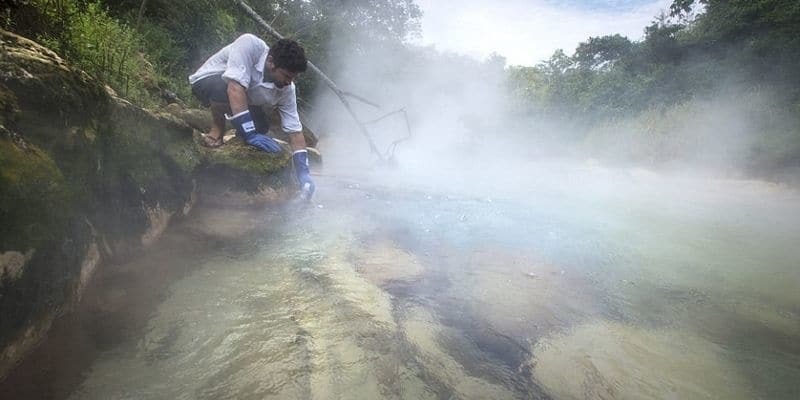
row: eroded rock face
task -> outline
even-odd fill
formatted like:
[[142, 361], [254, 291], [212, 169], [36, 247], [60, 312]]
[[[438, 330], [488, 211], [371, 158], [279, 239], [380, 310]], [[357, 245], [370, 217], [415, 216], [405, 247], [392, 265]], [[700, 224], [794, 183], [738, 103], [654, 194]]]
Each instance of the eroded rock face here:
[[0, 30], [0, 221], [0, 374], [0, 378], [44, 336], [56, 316], [64, 313], [77, 301], [96, 270], [105, 262], [122, 260], [138, 254], [158, 238], [170, 222], [189, 213], [206, 177], [214, 176], [229, 189], [246, 182], [242, 191], [258, 191], [267, 186], [276, 188], [287, 187], [289, 153], [266, 156], [245, 146], [227, 146], [219, 152], [197, 146], [198, 131], [181, 119], [169, 113], [144, 110], [118, 97], [109, 89], [85, 73], [72, 67], [56, 54], [25, 38]]

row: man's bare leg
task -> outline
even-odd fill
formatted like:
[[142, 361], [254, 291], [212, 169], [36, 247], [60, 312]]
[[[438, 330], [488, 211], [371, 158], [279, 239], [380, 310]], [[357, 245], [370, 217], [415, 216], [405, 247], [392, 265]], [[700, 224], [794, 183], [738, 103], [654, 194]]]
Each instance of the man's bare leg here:
[[212, 139], [218, 140], [222, 138], [224, 134], [225, 130], [225, 113], [229, 111], [229, 105], [225, 103], [219, 103], [211, 102], [210, 108], [212, 115], [212, 121], [211, 128], [208, 134]]

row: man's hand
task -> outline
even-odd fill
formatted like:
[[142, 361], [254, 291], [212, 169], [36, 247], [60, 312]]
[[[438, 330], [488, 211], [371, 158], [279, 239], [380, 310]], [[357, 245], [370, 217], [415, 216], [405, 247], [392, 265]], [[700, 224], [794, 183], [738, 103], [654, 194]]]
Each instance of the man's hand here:
[[245, 140], [248, 144], [268, 153], [276, 153], [282, 150], [281, 146], [272, 138], [263, 134], [255, 134], [249, 139]]
[[247, 143], [265, 152], [272, 153], [280, 152], [282, 148], [275, 140], [264, 134], [257, 133], [250, 111], [247, 109], [231, 117], [227, 116], [226, 117], [235, 128], [238, 135]]

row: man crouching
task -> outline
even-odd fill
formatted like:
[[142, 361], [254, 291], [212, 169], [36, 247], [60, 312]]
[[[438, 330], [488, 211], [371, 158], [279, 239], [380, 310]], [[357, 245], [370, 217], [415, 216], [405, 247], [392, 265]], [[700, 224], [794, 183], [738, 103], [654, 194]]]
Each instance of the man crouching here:
[[272, 47], [268, 47], [264, 41], [251, 34], [244, 34], [209, 58], [189, 79], [194, 96], [206, 107], [210, 107], [212, 114], [212, 126], [210, 132], [204, 136], [204, 146], [217, 147], [223, 145], [223, 136], [226, 120], [232, 124], [240, 138], [250, 145], [269, 153], [282, 151], [280, 145], [267, 134], [269, 127], [269, 112], [273, 106], [278, 109], [283, 130], [289, 135], [291, 147], [293, 152], [292, 159], [296, 176], [301, 188], [300, 198], [309, 201], [314, 191], [314, 184], [309, 173], [307, 152], [297, 107], [294, 79], [308, 68], [303, 48], [293, 40], [285, 39], [278, 40]]

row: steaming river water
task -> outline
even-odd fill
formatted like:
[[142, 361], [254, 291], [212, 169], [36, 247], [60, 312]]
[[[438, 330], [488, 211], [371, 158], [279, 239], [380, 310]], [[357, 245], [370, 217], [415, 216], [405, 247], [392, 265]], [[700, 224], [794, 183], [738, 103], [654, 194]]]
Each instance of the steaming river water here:
[[[244, 210], [217, 206], [201, 207], [146, 257], [126, 267], [132, 270], [149, 263], [180, 264], [188, 272], [168, 283], [148, 310], [142, 326], [103, 346], [69, 399], [505, 399], [528, 398], [579, 399], [800, 399], [800, 199], [795, 192], [765, 184], [744, 182], [669, 180], [642, 171], [616, 172], [588, 169], [566, 174], [551, 183], [532, 181], [513, 196], [485, 196], [497, 182], [480, 182], [485, 194], [470, 190], [450, 191], [437, 185], [415, 187], [399, 179], [318, 177], [317, 206], [292, 219], [279, 209]], [[128, 296], [123, 281], [105, 295], [110, 299]], [[181, 240], [196, 244], [182, 251]]]

